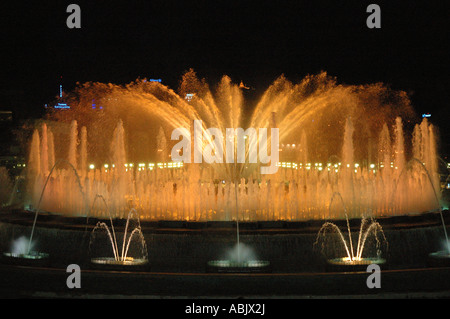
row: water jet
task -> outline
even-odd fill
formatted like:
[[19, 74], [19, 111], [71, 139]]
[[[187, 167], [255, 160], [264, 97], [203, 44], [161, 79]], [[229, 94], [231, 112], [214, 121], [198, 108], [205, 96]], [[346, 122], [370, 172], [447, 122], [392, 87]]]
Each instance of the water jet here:
[[[92, 231], [89, 246], [90, 254], [95, 256], [90, 259], [91, 263], [95, 268], [114, 269], [141, 269], [148, 264], [147, 249], [145, 239], [142, 233], [139, 218], [135, 209], [131, 209], [128, 213], [124, 230], [122, 242], [122, 249], [120, 250], [118, 245], [116, 231], [114, 227], [113, 219], [110, 214], [110, 224], [111, 230], [105, 222], [99, 221]], [[105, 254], [105, 247], [111, 246], [112, 250], [113, 256], [98, 256], [98, 254]], [[129, 251], [132, 244], [137, 246], [136, 250], [132, 253]], [[106, 238], [102, 238], [98, 233], [102, 231], [106, 232]], [[129, 225], [133, 219], [137, 223], [134, 225]]]

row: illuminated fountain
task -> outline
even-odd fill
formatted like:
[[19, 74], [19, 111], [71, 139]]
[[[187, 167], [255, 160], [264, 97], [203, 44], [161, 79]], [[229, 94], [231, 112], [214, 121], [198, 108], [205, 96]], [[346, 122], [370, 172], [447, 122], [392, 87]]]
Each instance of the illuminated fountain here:
[[[435, 130], [426, 118], [414, 125], [414, 114], [408, 96], [403, 92], [395, 92], [379, 83], [359, 86], [337, 84], [335, 79], [323, 72], [293, 84], [282, 75], [264, 92], [256, 105], [247, 105], [243, 91], [225, 75], [214, 91], [191, 70], [183, 76], [178, 93], [160, 83], [140, 80], [124, 85], [85, 83], [67, 96], [72, 109], [52, 111], [44, 125], [36, 127], [32, 138], [26, 171], [27, 195], [25, 207], [34, 212], [45, 211], [70, 217], [93, 217], [112, 221], [110, 226], [101, 222], [95, 230], [103, 232], [113, 250], [113, 261], [125, 262], [115, 239], [112, 220], [128, 219], [130, 210], [141, 221], [236, 222], [236, 258], [224, 257], [236, 264], [244, 261], [239, 236], [239, 222], [333, 220], [358, 219], [369, 211], [371, 215], [362, 221], [360, 239], [364, 242], [382, 227], [375, 222], [368, 226], [368, 219], [420, 214], [440, 210], [440, 199]], [[250, 163], [251, 147], [246, 143], [244, 161], [237, 162], [236, 152], [237, 142], [222, 150], [225, 159], [229, 154], [235, 162], [185, 163], [172, 161], [173, 148], [179, 141], [170, 134], [180, 127], [192, 133], [195, 120], [201, 121], [201, 133], [212, 127], [224, 133], [229, 128], [279, 128], [279, 158], [276, 174], [261, 174], [260, 168], [269, 165], [260, 161]], [[345, 255], [352, 263], [363, 257], [364, 243], [354, 252], [351, 243]], [[203, 139], [200, 151], [217, 152], [216, 146], [211, 140]], [[345, 209], [330, 209], [336, 193], [345, 204]], [[88, 209], [87, 204], [94, 202], [100, 193], [107, 205]], [[58, 158], [70, 163], [70, 167], [55, 166]], [[325, 229], [337, 231], [330, 222]], [[94, 99], [102, 108], [91, 106]]]
[[[89, 246], [91, 255], [96, 256], [91, 258], [91, 263], [97, 266], [111, 268], [139, 267], [147, 264], [148, 262], [146, 242], [142, 232], [138, 215], [136, 209], [131, 209], [128, 214], [122, 240], [122, 248], [119, 247], [117, 237], [112, 218], [110, 216], [110, 227], [104, 222], [98, 222], [91, 234], [91, 238]], [[111, 251], [105, 252], [105, 246], [112, 248], [112, 257]], [[133, 249], [132, 253], [129, 248]]]
[[[436, 139], [433, 126], [426, 119], [416, 125], [409, 144], [400, 116], [406, 117], [410, 126], [411, 107], [405, 93], [390, 91], [379, 84], [360, 87], [339, 85], [324, 73], [308, 77], [296, 86], [281, 77], [265, 92], [249, 117], [243, 117], [244, 103], [243, 92], [226, 77], [220, 83], [215, 95], [209, 91], [208, 86], [188, 73], [185, 77], [178, 94], [160, 83], [138, 81], [124, 87], [94, 83], [84, 84], [74, 95], [73, 110], [53, 114], [51, 118], [59, 120], [48, 124], [56, 128], [59, 123], [69, 122], [67, 134], [54, 134], [45, 142], [44, 135], [36, 130], [32, 143], [28, 166], [28, 178], [30, 182], [30, 195], [28, 203], [34, 206], [48, 172], [45, 163], [66, 157], [78, 171], [88, 202], [92, 201], [96, 194], [103, 194], [109, 203], [112, 216], [124, 218], [130, 206], [137, 209], [142, 220], [226, 221], [235, 219], [237, 215], [242, 220], [278, 220], [297, 221], [313, 219], [344, 219], [342, 212], [328, 217], [328, 202], [333, 193], [340, 192], [349, 207], [348, 212], [350, 218], [359, 217], [369, 209], [375, 217], [420, 213], [438, 209], [430, 182], [422, 169], [403, 170], [408, 158], [416, 158], [425, 164], [435, 187], [439, 187], [436, 159]], [[180, 127], [192, 130], [192, 124], [194, 119], [201, 119], [203, 132], [209, 127], [217, 127], [224, 132], [226, 128], [249, 127], [278, 127], [280, 138], [280, 160], [277, 174], [265, 175], [260, 173], [261, 163], [249, 163], [248, 145], [244, 164], [213, 163], [189, 164], [171, 162], [169, 156], [176, 141], [166, 138], [174, 128]], [[74, 183], [65, 169], [55, 172], [48, 186], [48, 196], [44, 196], [42, 206], [44, 210], [71, 216], [84, 215], [85, 211], [79, 194], [66, 192]], [[93, 111], [88, 103], [93, 95], [98, 95], [103, 107], [102, 115]], [[236, 179], [239, 214], [231, 214], [234, 200]], [[194, 98], [187, 102], [183, 97], [183, 91], [195, 91]], [[107, 211], [97, 211], [95, 216], [107, 218]], [[83, 125], [80, 137], [76, 127], [81, 121]], [[205, 139], [203, 149], [212, 146]]]
[[[340, 228], [335, 223], [329, 222], [325, 222], [319, 230], [314, 246], [327, 260], [332, 269], [353, 269], [360, 270], [370, 264], [383, 264], [387, 261], [381, 255], [387, 251], [382, 252], [382, 248], [387, 249], [388, 245], [383, 231], [381, 225], [372, 218], [362, 217], [358, 236], [357, 245], [354, 245], [347, 209], [345, 203], [341, 194], [336, 192], [331, 198], [329, 208], [330, 212], [340, 208], [346, 217], [346, 223], [348, 235], [346, 239]], [[363, 253], [368, 239], [374, 239], [374, 245], [368, 255]], [[339, 200], [338, 205], [332, 205], [335, 199]]]
[[[364, 269], [370, 264], [384, 264], [387, 260], [381, 256], [387, 253], [381, 249], [387, 250], [388, 245], [384, 233], [380, 224], [374, 220], [363, 217], [361, 221], [357, 243], [357, 245], [354, 244], [349, 220], [347, 218], [347, 228], [348, 236], [347, 240], [339, 227], [335, 224], [327, 221], [321, 228], [318, 233], [316, 241], [314, 244], [324, 254], [332, 268], [341, 269]], [[369, 240], [373, 241], [371, 249], [366, 248]], [[345, 257], [334, 257], [342, 253], [342, 248], [345, 249], [343, 253]], [[328, 256], [331, 254], [336, 255], [332, 257]], [[342, 244], [342, 247], [337, 247]]]

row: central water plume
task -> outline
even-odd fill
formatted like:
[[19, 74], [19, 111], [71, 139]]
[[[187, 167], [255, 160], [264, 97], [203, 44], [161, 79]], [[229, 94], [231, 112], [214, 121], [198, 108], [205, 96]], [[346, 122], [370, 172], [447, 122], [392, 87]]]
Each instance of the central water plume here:
[[[184, 75], [177, 93], [161, 83], [140, 80], [124, 85], [85, 83], [68, 95], [71, 109], [51, 112], [46, 126], [36, 128], [31, 143], [28, 168], [29, 190], [29, 203], [34, 203], [46, 176], [46, 162], [55, 162], [55, 158], [66, 158], [79, 172], [88, 203], [98, 194], [103, 194], [114, 217], [124, 217], [132, 207], [138, 211], [141, 219], [157, 220], [301, 220], [345, 217], [344, 213], [329, 209], [330, 199], [335, 193], [341, 194], [349, 217], [360, 217], [363, 212], [372, 211], [373, 217], [423, 212], [438, 209], [431, 185], [438, 187], [436, 136], [433, 126], [425, 119], [415, 126], [411, 139], [404, 129], [412, 130], [414, 113], [407, 95], [400, 91], [394, 91], [379, 83], [359, 86], [339, 84], [324, 72], [310, 76], [295, 84], [281, 76], [265, 91], [254, 107], [246, 104], [246, 92], [224, 75], [214, 91], [191, 70]], [[170, 133], [176, 128], [192, 129], [194, 120], [201, 120], [203, 133], [207, 128], [217, 128], [224, 133], [227, 128], [279, 128], [279, 159], [277, 174], [263, 175], [259, 172], [260, 163], [248, 163], [249, 146], [246, 145], [246, 163], [209, 163], [193, 164], [173, 163], [169, 155], [176, 142], [170, 139]], [[73, 190], [74, 179], [63, 168], [56, 171], [48, 186], [50, 195], [44, 196], [42, 206], [45, 210], [70, 215], [87, 214]], [[431, 180], [419, 168], [404, 169], [410, 158], [417, 158], [425, 164]], [[98, 209], [94, 216], [108, 217], [108, 212]], [[235, 196], [239, 204], [239, 211], [235, 212]]]

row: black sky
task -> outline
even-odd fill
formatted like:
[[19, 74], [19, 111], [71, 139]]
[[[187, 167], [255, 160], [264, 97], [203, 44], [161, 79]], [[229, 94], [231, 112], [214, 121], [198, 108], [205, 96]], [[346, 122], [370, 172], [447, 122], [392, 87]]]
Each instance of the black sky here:
[[[417, 113], [430, 112], [444, 135], [449, 136], [445, 125], [449, 118], [449, 34], [450, 6], [447, 1], [211, 1], [174, 1], [162, 0], [113, 2], [92, 0], [88, 1], [3, 1], [0, 8], [2, 18], [0, 23], [2, 51], [0, 91], [22, 88], [21, 107], [33, 114], [39, 114], [42, 105], [57, 94], [61, 75], [66, 89], [73, 88], [77, 82], [96, 81], [118, 83], [127, 83], [139, 77], [160, 78], [172, 88], [176, 88], [183, 72], [192, 67], [213, 86], [223, 74], [227, 74], [236, 82], [242, 80], [260, 93], [279, 75], [284, 74], [295, 83], [308, 74], [325, 70], [341, 83], [356, 84], [383, 82], [394, 88], [409, 92]], [[368, 29], [366, 25], [366, 6], [375, 2], [381, 6], [382, 29]], [[67, 29], [66, 24], [66, 8], [71, 2], [81, 6], [81, 29]]]

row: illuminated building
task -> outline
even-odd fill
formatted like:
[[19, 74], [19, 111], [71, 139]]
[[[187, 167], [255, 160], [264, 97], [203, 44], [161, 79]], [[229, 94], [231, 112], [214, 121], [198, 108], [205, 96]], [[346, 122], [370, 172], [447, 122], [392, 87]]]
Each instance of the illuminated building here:
[[[60, 90], [59, 94], [58, 101], [54, 107], [56, 109], [70, 109], [70, 105], [64, 102], [63, 97], [63, 92], [62, 85], [60, 85]], [[47, 105], [44, 106], [47, 107]]]
[[194, 94], [192, 93], [187, 93], [185, 97], [185, 99], [187, 102], [191, 102], [192, 98], [193, 100]]

